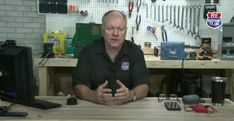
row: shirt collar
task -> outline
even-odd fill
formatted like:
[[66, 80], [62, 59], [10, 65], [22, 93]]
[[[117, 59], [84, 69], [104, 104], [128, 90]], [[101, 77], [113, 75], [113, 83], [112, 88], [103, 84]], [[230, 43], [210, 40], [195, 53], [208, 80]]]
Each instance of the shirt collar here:
[[124, 55], [129, 55], [130, 51], [130, 47], [129, 49], [128, 44], [129, 44], [127, 40], [124, 41], [121, 51], [119, 52]]

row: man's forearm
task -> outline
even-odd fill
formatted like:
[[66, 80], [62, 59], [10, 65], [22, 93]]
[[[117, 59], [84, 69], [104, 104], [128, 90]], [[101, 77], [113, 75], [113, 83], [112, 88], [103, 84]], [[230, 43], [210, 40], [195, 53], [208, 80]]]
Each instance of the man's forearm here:
[[98, 101], [96, 99], [95, 92], [86, 86], [84, 85], [78, 85], [74, 87], [74, 91], [76, 96], [80, 98], [94, 102]]
[[149, 86], [146, 84], [142, 84], [137, 86], [131, 91], [133, 91], [135, 96], [136, 96], [136, 99], [141, 99], [147, 96], [149, 90]]

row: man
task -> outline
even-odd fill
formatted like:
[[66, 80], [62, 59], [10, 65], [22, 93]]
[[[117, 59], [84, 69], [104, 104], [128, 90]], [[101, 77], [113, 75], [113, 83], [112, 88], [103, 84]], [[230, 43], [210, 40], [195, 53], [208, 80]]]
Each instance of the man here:
[[[143, 53], [139, 47], [133, 43], [129, 41], [125, 40], [127, 29], [127, 20], [125, 14], [119, 11], [115, 10], [111, 10], [104, 14], [102, 21], [102, 32], [103, 38], [98, 39], [93, 43], [87, 46], [82, 50], [78, 59], [77, 66], [73, 73], [73, 78], [74, 92], [77, 97], [90, 101], [101, 104], [108, 105], [115, 105], [122, 104], [144, 98], [148, 93], [149, 88], [148, 84], [149, 76], [148, 70], [147, 70], [144, 58]], [[114, 86], [117, 88], [110, 88], [111, 81], [114, 81]]]

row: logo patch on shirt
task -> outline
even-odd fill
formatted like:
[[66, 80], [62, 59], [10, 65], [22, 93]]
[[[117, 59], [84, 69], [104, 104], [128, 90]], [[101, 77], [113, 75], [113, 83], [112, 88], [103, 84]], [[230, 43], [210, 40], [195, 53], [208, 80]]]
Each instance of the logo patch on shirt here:
[[121, 68], [124, 72], [125, 71], [129, 70], [129, 62], [122, 62]]

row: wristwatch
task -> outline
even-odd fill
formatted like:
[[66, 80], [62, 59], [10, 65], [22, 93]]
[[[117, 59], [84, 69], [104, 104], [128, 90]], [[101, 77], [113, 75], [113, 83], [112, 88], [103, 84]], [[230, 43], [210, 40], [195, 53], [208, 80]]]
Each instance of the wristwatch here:
[[133, 97], [132, 100], [133, 102], [136, 101], [137, 97], [136, 96], [135, 91], [132, 90]]

